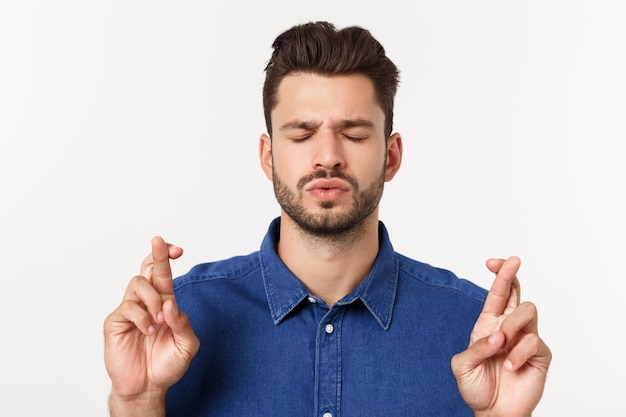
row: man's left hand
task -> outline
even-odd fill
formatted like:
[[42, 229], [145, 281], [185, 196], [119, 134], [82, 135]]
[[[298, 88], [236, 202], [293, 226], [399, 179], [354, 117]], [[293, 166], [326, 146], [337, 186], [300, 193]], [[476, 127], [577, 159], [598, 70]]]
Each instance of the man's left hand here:
[[466, 350], [454, 356], [451, 363], [462, 397], [477, 416], [506, 417], [529, 417], [542, 396], [552, 355], [548, 347], [538, 335], [538, 320], [536, 306], [530, 302], [520, 303], [520, 285], [516, 275], [521, 263], [519, 258], [512, 257], [506, 260], [492, 259], [487, 260], [487, 266], [496, 276], [485, 302], [483, 309], [472, 331], [469, 346]]

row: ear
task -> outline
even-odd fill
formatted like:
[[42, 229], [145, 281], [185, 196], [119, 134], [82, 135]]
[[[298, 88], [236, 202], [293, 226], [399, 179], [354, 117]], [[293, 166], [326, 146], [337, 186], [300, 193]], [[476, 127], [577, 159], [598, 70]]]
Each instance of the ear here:
[[391, 181], [400, 168], [402, 160], [403, 147], [402, 146], [402, 140], [400, 134], [395, 133], [388, 138], [387, 145], [387, 162], [385, 170], [385, 182]]
[[259, 154], [261, 166], [265, 174], [268, 179], [272, 180], [272, 158], [271, 139], [267, 134], [262, 134], [259, 141]]

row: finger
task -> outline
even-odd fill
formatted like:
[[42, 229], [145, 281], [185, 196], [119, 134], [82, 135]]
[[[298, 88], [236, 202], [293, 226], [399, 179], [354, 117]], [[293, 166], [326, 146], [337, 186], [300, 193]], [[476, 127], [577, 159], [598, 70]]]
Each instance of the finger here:
[[470, 346], [464, 351], [454, 356], [453, 357], [451, 363], [453, 372], [456, 378], [459, 379], [464, 375], [471, 372], [484, 361], [498, 353], [504, 344], [506, 340], [503, 332], [497, 331], [489, 336], [480, 339], [475, 343]]
[[168, 243], [167, 242], [168, 247], [169, 257], [171, 259], [176, 259], [180, 257], [183, 253], [183, 249], [175, 245]]
[[[143, 261], [141, 265], [140, 271], [140, 275], [144, 276], [148, 281], [152, 282], [152, 270], [154, 263], [154, 258], [151, 252]], [[166, 243], [168, 247], [169, 257], [171, 259], [176, 259], [180, 257], [183, 253], [183, 249], [175, 245], [168, 243]]]
[[151, 274], [152, 286], [162, 295], [173, 295], [173, 288], [171, 267], [169, 259], [170, 259], [168, 246], [161, 237], [156, 236], [151, 240], [153, 264]]
[[153, 259], [152, 253], [150, 253], [143, 261], [141, 265], [140, 271], [140, 275], [144, 276], [149, 282], [152, 282], [152, 270], [154, 262]]
[[537, 353], [541, 341], [538, 335], [538, 319], [536, 306], [528, 301], [520, 305], [515, 311], [504, 320], [500, 328], [505, 335], [507, 341], [506, 348], [509, 352], [505, 368], [511, 370], [515, 370], [522, 366], [529, 358]]
[[145, 335], [149, 335], [154, 334], [155, 330], [154, 324], [150, 316], [149, 312], [144, 309], [138, 302], [130, 300], [122, 302], [122, 303], [105, 321], [105, 334], [109, 334], [122, 333], [128, 331], [130, 326], [135, 328]]
[[532, 361], [536, 361], [543, 362], [547, 360], [547, 363], [549, 363], [551, 356], [550, 350], [536, 333], [529, 333], [520, 338], [507, 357], [504, 366], [508, 371], [515, 371], [521, 368], [526, 364]]
[[530, 302], [524, 302], [517, 307], [501, 324], [500, 329], [504, 332], [508, 342], [511, 343], [520, 332], [529, 333], [538, 333], [538, 316], [536, 306]]
[[496, 274], [499, 270], [505, 261], [505, 259], [497, 258], [491, 258], [486, 261], [486, 265], [490, 272]]
[[156, 323], [163, 323], [163, 317], [162, 308], [163, 300], [161, 296], [153, 286], [142, 276], [134, 276], [126, 290], [123, 301], [129, 301], [142, 304], [152, 317], [153, 321]]
[[163, 305], [163, 309], [165, 321], [172, 331], [172, 333], [180, 350], [187, 355], [189, 360], [196, 354], [199, 348], [199, 340], [195, 334], [188, 318], [185, 314], [179, 311], [174, 300], [166, 300]]
[[519, 282], [516, 275], [522, 262], [518, 257], [513, 256], [504, 261], [492, 259], [487, 261], [487, 266], [491, 271], [497, 273], [486, 299], [483, 309], [483, 313], [498, 315], [506, 314], [519, 305], [520, 299], [520, 289]]

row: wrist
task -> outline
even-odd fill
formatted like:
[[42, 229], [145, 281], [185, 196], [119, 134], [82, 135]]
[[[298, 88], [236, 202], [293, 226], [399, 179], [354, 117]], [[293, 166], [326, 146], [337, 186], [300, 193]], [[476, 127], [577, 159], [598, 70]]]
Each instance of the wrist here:
[[109, 397], [109, 409], [111, 417], [165, 417], [165, 391], [151, 391], [135, 395], [126, 396], [120, 394], [113, 389]]

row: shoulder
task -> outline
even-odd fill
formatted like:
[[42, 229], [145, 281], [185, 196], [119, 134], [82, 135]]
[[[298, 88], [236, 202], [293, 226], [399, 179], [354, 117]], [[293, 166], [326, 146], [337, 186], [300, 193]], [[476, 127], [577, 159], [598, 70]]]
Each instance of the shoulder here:
[[179, 277], [174, 280], [174, 289], [177, 290], [190, 285], [211, 281], [222, 280], [237, 280], [258, 272], [260, 265], [258, 251], [250, 254], [241, 256], [237, 256], [222, 260], [204, 263], [196, 265], [185, 274]]
[[400, 254], [397, 254], [399, 269], [402, 276], [411, 281], [423, 287], [427, 287], [433, 290], [451, 293], [455, 293], [460, 296], [483, 304], [487, 294], [487, 290], [466, 279], [459, 278], [456, 274], [449, 270], [442, 268], [433, 266], [410, 258]]

